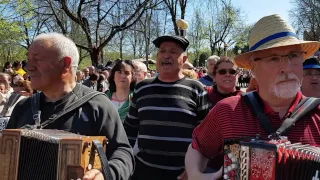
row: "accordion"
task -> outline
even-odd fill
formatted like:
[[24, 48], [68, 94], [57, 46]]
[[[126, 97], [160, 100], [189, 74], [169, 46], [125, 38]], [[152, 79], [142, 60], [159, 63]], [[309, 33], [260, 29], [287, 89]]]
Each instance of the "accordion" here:
[[225, 140], [224, 151], [223, 179], [230, 180], [294, 180], [318, 180], [320, 168], [320, 148], [308, 145], [304, 145], [300, 143], [291, 144], [286, 137], [280, 137], [276, 139], [247, 138], [231, 139]]
[[93, 147], [93, 141], [100, 141], [103, 146], [104, 152], [106, 147], [107, 141], [106, 137], [102, 136], [84, 136], [63, 131], [56, 130], [38, 129], [28, 130], [30, 129], [13, 129], [0, 131], [0, 180], [72, 180], [82, 179], [85, 172], [91, 168], [101, 168], [101, 160]]

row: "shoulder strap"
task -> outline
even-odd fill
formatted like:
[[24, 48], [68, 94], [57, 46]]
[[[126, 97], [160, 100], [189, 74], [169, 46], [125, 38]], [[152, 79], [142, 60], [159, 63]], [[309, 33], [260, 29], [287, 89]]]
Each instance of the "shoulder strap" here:
[[30, 99], [31, 101], [31, 106], [33, 117], [33, 119], [35, 122], [36, 127], [40, 127], [41, 118], [39, 117], [41, 117], [40, 104], [39, 106], [40, 100], [40, 93], [34, 93], [36, 94], [32, 94]]
[[110, 168], [109, 163], [104, 151], [103, 145], [97, 140], [93, 140], [92, 143], [91, 152], [89, 162], [93, 167], [94, 163], [95, 151], [96, 149], [101, 162], [101, 167], [102, 173], [104, 177], [104, 179], [109, 180], [113, 180], [113, 179]]
[[269, 119], [264, 113], [260, 105], [257, 100], [256, 96], [256, 92], [254, 91], [255, 92], [251, 92], [244, 94], [242, 94], [242, 96], [251, 109], [256, 115], [259, 121], [261, 126], [270, 134], [272, 135], [276, 133], [276, 135], [281, 135], [293, 126], [302, 117], [308, 113], [316, 108], [320, 103], [320, 99], [318, 98], [306, 98], [302, 99], [293, 111], [290, 117], [286, 118], [283, 122], [280, 127], [276, 132]]
[[19, 93], [15, 93], [11, 94], [10, 98], [9, 96], [8, 106], [9, 108], [13, 106], [18, 100], [21, 96]]
[[248, 104], [252, 111], [257, 117], [257, 120], [258, 118], [260, 124], [264, 130], [270, 134], [276, 133], [275, 132], [275, 130], [271, 123], [269, 119], [265, 114], [260, 104], [257, 100], [256, 95], [257, 97], [257, 92], [255, 91], [251, 92], [242, 94], [243, 99], [244, 97], [244, 101]]
[[12, 93], [9, 98], [7, 104], [5, 105], [6, 109], [5, 107], [4, 111], [2, 111], [2, 116], [6, 116], [6, 115], [11, 107], [16, 103], [21, 96], [20, 94], [16, 93]]
[[63, 110], [57, 113], [50, 116], [50, 118], [42, 123], [41, 122], [41, 127], [44, 127], [51, 123], [55, 121], [59, 118], [68, 113], [76, 109], [87, 102], [88, 101], [94, 97], [98, 95], [104, 95], [105, 97], [105, 94], [97, 91], [93, 91], [89, 93], [76, 100], [70, 104]]
[[281, 135], [282, 134], [288, 130], [293, 126], [295, 125], [295, 123], [305, 115], [316, 108], [320, 103], [320, 99], [318, 98], [309, 97], [301, 100], [301, 101], [294, 110], [290, 117], [284, 120], [280, 127], [276, 132], [277, 135]]

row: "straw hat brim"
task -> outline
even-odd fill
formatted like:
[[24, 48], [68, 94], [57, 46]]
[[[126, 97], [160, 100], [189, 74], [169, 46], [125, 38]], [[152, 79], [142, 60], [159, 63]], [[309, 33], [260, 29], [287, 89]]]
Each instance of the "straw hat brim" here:
[[301, 41], [297, 40], [291, 41], [286, 40], [288, 41], [284, 41], [273, 44], [271, 46], [261, 49], [259, 49], [245, 53], [238, 55], [234, 60], [237, 66], [241, 68], [250, 69], [250, 64], [249, 60], [253, 53], [257, 52], [261, 52], [266, 50], [270, 50], [276, 48], [287, 46], [287, 47], [299, 45], [301, 46], [301, 50], [302, 52], [306, 52], [304, 55], [304, 60], [308, 58], [314, 54], [315, 52], [319, 50], [320, 44], [319, 42], [315, 41]]

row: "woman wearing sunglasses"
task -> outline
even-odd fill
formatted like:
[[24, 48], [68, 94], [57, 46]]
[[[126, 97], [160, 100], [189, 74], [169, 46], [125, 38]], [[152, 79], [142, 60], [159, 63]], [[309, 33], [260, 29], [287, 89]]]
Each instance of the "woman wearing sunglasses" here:
[[[221, 100], [228, 97], [232, 96], [241, 95], [242, 92], [239, 89], [238, 91], [236, 86], [238, 77], [238, 72], [231, 58], [227, 57], [221, 57], [217, 62], [214, 67], [213, 72], [213, 76], [214, 82], [213, 86], [208, 87], [204, 88], [208, 91], [209, 99], [213, 107]], [[224, 163], [223, 162], [223, 156], [218, 156], [208, 163], [208, 168], [205, 170], [209, 173], [214, 172], [222, 168], [215, 165]], [[218, 161], [220, 163], [215, 163]]]
[[120, 118], [123, 122], [129, 110], [131, 97], [132, 97], [132, 93], [135, 85], [134, 75], [133, 77], [134, 71], [134, 67], [131, 61], [129, 60], [118, 60], [115, 64], [111, 71], [110, 75], [108, 79], [110, 85], [109, 86], [109, 90], [105, 91], [107, 95], [114, 105], [114, 106], [118, 111]]
[[238, 95], [242, 93], [239, 89], [238, 91], [236, 86], [238, 77], [238, 72], [231, 58], [225, 57], [221, 57], [221, 59], [217, 61], [217, 62], [214, 67], [213, 72], [213, 78], [215, 83], [212, 87], [207, 87], [206, 90], [207, 90], [209, 95], [210, 101], [212, 103], [212, 107], [221, 100], [227, 97]]

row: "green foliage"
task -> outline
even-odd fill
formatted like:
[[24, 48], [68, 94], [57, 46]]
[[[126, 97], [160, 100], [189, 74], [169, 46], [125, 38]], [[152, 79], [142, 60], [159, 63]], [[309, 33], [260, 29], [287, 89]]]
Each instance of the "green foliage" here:
[[91, 60], [89, 57], [87, 57], [83, 59], [80, 63], [78, 67], [79, 70], [81, 70], [87, 67], [92, 65]]
[[0, 17], [0, 62], [1, 64], [7, 61], [23, 60], [26, 58], [25, 53], [26, 53], [25, 49], [21, 47], [19, 42], [21, 42], [23, 38], [23, 34], [18, 23], [16, 22], [10, 22]]
[[19, 23], [13, 22], [9, 22], [3, 19], [0, 19], [0, 44], [4, 45], [13, 44], [17, 44], [17, 41], [22, 40], [22, 33], [20, 28], [18, 24]]

